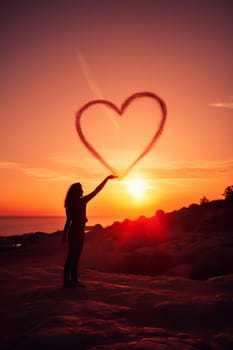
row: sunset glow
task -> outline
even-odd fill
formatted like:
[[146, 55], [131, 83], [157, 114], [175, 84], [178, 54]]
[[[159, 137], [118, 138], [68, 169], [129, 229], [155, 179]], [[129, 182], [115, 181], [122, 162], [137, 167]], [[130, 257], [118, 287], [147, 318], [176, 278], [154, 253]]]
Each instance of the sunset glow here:
[[129, 180], [128, 180], [126, 184], [128, 192], [133, 198], [137, 200], [141, 200], [145, 199], [146, 195], [146, 192], [148, 187], [145, 181], [146, 180], [144, 180], [140, 178], [133, 178]]
[[[0, 100], [1, 104], [0, 171], [1, 194], [0, 215], [64, 215], [64, 197], [71, 183], [80, 181], [86, 194], [91, 191], [114, 169], [121, 174], [130, 166], [148, 144], [158, 128], [161, 111], [152, 100], [135, 101], [120, 116], [116, 111], [98, 106], [85, 112], [81, 122], [84, 135], [111, 167], [106, 167], [90, 154], [76, 132], [75, 120], [77, 111], [91, 100], [102, 99], [110, 101], [119, 108], [128, 97], [138, 92], [147, 91], [158, 95], [165, 101], [167, 108], [167, 119], [161, 136], [151, 150], [130, 171], [122, 181], [112, 180], [88, 207], [88, 216], [103, 215], [118, 217], [128, 217], [132, 215], [153, 215], [157, 208], [168, 211], [199, 202], [204, 195], [210, 200], [221, 199], [226, 186], [232, 185], [233, 173], [233, 123], [232, 48], [233, 26], [232, 17], [233, 1], [208, 0], [203, 2], [179, 0], [169, 1], [89, 1], [71, 1], [67, 0], [47, 1], [12, 0], [3, 2], [1, 10], [1, 88]], [[135, 179], [139, 173], [145, 184]]]

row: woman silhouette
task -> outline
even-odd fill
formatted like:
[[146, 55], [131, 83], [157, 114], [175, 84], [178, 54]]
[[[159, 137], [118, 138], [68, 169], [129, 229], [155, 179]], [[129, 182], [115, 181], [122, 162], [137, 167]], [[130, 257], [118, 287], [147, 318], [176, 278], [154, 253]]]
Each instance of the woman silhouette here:
[[64, 267], [64, 287], [85, 287], [78, 279], [78, 265], [82, 250], [85, 234], [85, 225], [87, 221], [86, 214], [86, 207], [87, 203], [101, 191], [109, 179], [113, 179], [117, 176], [111, 175], [103, 180], [96, 188], [96, 189], [86, 196], [82, 196], [84, 192], [80, 183], [76, 183], [72, 184], [68, 191], [66, 195], [65, 201], [66, 215], [67, 219], [64, 227], [63, 242], [65, 242], [68, 235], [69, 248], [67, 256]]

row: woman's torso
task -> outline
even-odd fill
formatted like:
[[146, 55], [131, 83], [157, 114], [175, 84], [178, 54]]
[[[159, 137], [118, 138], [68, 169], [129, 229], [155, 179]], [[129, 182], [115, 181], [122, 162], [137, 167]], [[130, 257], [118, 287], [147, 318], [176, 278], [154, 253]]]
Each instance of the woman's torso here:
[[86, 221], [87, 223], [86, 210], [86, 204], [87, 204], [84, 198], [79, 198], [76, 202], [72, 204], [72, 206], [66, 208], [66, 213], [71, 223], [71, 228], [84, 228]]

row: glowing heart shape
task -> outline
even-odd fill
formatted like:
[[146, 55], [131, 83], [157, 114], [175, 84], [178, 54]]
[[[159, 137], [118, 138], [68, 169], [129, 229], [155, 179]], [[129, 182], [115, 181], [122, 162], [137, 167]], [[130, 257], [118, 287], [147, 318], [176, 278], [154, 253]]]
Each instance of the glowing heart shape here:
[[86, 110], [93, 106], [99, 105], [103, 105], [116, 112], [119, 117], [123, 115], [127, 108], [132, 102], [141, 98], [147, 97], [153, 99], [158, 105], [160, 109], [161, 113], [161, 117], [160, 122], [153, 136], [146, 147], [142, 151], [138, 156], [128, 167], [124, 173], [125, 176], [153, 147], [160, 136], [163, 130], [165, 124], [167, 112], [166, 104], [160, 97], [155, 94], [151, 92], [140, 92], [132, 95], [125, 100], [122, 104], [120, 108], [110, 101], [103, 99], [92, 100], [83, 106], [79, 109], [76, 115], [76, 128], [80, 139], [85, 146], [95, 158], [99, 160], [104, 166], [114, 174], [118, 175], [116, 170], [104, 159], [90, 142], [85, 137], [81, 127], [81, 118]]

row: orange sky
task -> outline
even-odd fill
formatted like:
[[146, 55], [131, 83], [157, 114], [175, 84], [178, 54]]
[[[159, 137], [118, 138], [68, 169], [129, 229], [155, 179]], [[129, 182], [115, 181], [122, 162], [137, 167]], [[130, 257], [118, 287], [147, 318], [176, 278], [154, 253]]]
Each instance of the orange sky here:
[[[25, 1], [5, 1], [1, 2], [1, 101], [0, 174], [1, 192], [0, 215], [59, 215], [64, 213], [63, 202], [66, 191], [72, 182], [82, 182], [85, 194], [93, 189], [109, 172], [85, 148], [78, 138], [75, 128], [75, 113], [84, 103], [97, 98], [105, 98], [120, 106], [126, 97], [138, 91], [151, 91], [163, 98], [167, 105], [168, 117], [164, 132], [152, 151], [135, 168], [126, 178], [109, 182], [101, 194], [89, 204], [88, 215], [125, 217], [150, 216], [158, 209], [172, 210], [198, 202], [205, 194], [210, 200], [220, 198], [226, 186], [232, 184], [233, 166], [233, 98], [232, 73], [233, 52], [232, 43], [233, 28], [232, 19], [233, 1], [133, 1]], [[120, 168], [126, 166], [137, 154], [156, 127], [159, 116], [158, 111], [151, 112], [151, 106], [145, 102], [145, 106], [132, 107], [132, 113], [119, 123], [119, 118], [106, 111], [100, 113], [94, 110], [85, 116], [85, 131], [93, 144], [97, 145], [112, 165]], [[143, 200], [136, 200], [128, 193], [125, 181], [134, 176], [144, 178], [148, 187]]]

